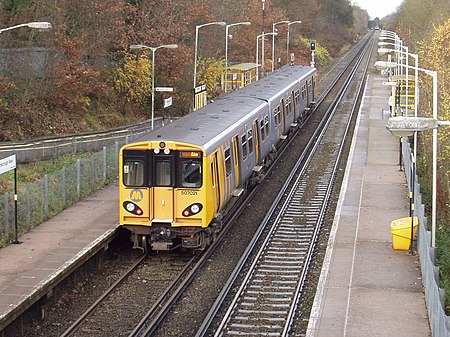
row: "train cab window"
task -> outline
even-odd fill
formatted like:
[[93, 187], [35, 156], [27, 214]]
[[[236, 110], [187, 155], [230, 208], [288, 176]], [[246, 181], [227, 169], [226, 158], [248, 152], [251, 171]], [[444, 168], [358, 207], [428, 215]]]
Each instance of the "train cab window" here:
[[248, 130], [247, 133], [247, 138], [248, 144], [249, 154], [252, 154], [253, 152], [253, 130]]
[[126, 161], [128, 162], [124, 162], [123, 169], [123, 182], [125, 186], [143, 186], [144, 184], [144, 163], [141, 161]]
[[180, 183], [181, 187], [193, 188], [197, 188], [201, 187], [202, 183], [202, 169], [201, 171], [202, 166], [201, 162], [196, 160], [183, 160], [180, 165], [181, 171], [181, 179]]
[[123, 150], [123, 184], [126, 186], [135, 187], [148, 186], [147, 177], [147, 168], [149, 160], [148, 156], [148, 152], [144, 150]]
[[226, 174], [227, 176], [231, 175], [232, 170], [231, 159], [231, 152], [230, 148], [227, 148], [225, 151], [225, 162]]
[[247, 139], [247, 135], [245, 134], [241, 136], [242, 152], [243, 160], [245, 160], [248, 156]]
[[170, 186], [172, 185], [171, 172], [171, 162], [169, 161], [163, 160], [159, 160], [156, 162], [155, 169], [155, 182], [156, 186]]

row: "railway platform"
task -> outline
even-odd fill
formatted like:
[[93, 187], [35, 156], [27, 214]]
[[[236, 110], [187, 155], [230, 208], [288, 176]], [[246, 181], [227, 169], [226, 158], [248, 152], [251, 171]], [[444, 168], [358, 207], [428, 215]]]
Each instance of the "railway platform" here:
[[0, 336], [4, 336], [1, 331], [38, 300], [47, 295], [49, 286], [57, 284], [77, 268], [102, 249], [106, 243], [112, 240], [114, 232], [117, 226], [118, 212], [118, 184], [111, 184], [79, 202], [55, 216], [19, 238], [20, 244], [10, 244], [0, 250]]
[[315, 337], [346, 336], [345, 337], [375, 336], [385, 337], [389, 336], [404, 337], [417, 336], [424, 337], [431, 336], [421, 277], [419, 259], [418, 255], [409, 255], [407, 251], [393, 250], [390, 228], [391, 221], [409, 216], [409, 201], [405, 173], [399, 170], [399, 139], [390, 134], [386, 127], [389, 116], [388, 100], [390, 88], [382, 85], [385, 78], [370, 73], [366, 86], [353, 139], [331, 234], [306, 336]]

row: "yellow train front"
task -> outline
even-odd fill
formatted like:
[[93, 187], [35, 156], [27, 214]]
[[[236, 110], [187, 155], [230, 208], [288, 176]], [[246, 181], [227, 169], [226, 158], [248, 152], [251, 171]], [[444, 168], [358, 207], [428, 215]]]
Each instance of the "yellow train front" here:
[[147, 252], [154, 250], [171, 250], [179, 247], [190, 250], [203, 249], [213, 241], [222, 224], [222, 219], [248, 187], [260, 181], [261, 176], [276, 156], [278, 146], [290, 136], [312, 110], [315, 98], [316, 72], [314, 67], [295, 66], [275, 72], [261, 80], [250, 84], [244, 88], [224, 96], [216, 101], [140, 138], [136, 142], [123, 146], [119, 155], [120, 225], [131, 232], [131, 238], [135, 248], [140, 248]]
[[203, 249], [209, 242], [208, 230], [205, 231], [215, 214], [212, 205], [217, 205], [215, 186], [204, 182], [209, 181], [205, 171], [206, 157], [204, 151], [200, 148], [192, 145], [160, 141], [147, 141], [130, 144], [122, 148], [120, 159], [121, 174], [120, 179], [121, 183], [120, 194], [121, 205], [120, 214], [121, 223], [132, 232], [134, 246], [142, 248], [147, 252], [151, 250], [170, 250], [181, 246], [188, 249]]

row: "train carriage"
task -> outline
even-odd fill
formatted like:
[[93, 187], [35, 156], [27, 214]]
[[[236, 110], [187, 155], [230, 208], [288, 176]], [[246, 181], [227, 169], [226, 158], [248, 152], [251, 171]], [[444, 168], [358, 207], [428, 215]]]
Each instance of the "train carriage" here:
[[222, 216], [232, 202], [244, 192], [248, 184], [256, 183], [260, 176], [275, 154], [278, 143], [285, 139], [291, 129], [297, 126], [314, 102], [315, 92], [315, 68], [294, 66], [275, 72], [261, 80], [228, 95], [143, 137], [137, 141], [122, 148], [120, 154], [120, 224], [131, 231], [134, 246], [145, 251], [156, 250], [168, 250], [180, 247], [188, 249], [205, 249], [220, 229]]

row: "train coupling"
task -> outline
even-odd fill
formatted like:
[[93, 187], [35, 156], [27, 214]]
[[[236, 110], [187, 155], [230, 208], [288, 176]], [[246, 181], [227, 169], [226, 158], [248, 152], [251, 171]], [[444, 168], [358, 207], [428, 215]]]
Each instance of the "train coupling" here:
[[182, 240], [182, 247], [188, 249], [195, 249], [200, 247], [201, 245], [201, 239], [200, 235], [196, 234], [193, 234], [188, 237], [183, 237]]

